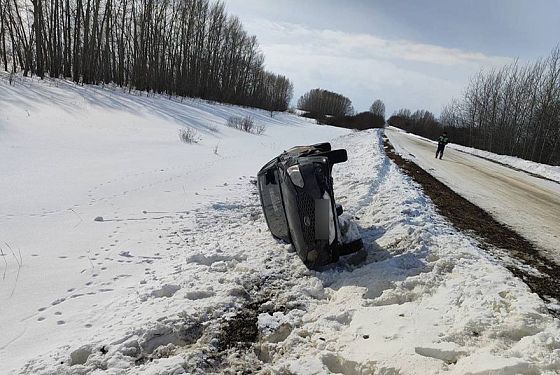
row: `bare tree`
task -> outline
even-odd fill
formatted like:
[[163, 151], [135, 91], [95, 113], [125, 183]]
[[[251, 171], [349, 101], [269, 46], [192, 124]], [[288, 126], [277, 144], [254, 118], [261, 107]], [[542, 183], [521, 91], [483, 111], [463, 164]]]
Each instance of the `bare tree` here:
[[340, 94], [325, 90], [319, 89], [313, 89], [302, 96], [298, 101], [298, 109], [299, 109], [318, 115], [323, 116], [327, 115], [334, 116], [341, 116], [353, 114], [354, 110], [350, 99]]
[[128, 88], [168, 94], [195, 97], [280, 111], [286, 110], [292, 97], [293, 87], [288, 78], [268, 72], [264, 68], [264, 58], [255, 37], [247, 34], [238, 18], [226, 15], [224, 4], [207, 0], [0, 0], [0, 67], [7, 71], [11, 61], [13, 71], [31, 72], [40, 76], [48, 75], [56, 77], [62, 74], [78, 83], [114, 82]]
[[560, 46], [556, 46], [547, 58], [522, 66], [516, 61], [497, 70], [481, 72], [472, 78], [462, 98], [457, 99], [445, 108], [440, 119], [442, 125], [450, 128], [455, 142], [497, 153], [511, 155], [543, 163], [560, 164], [559, 140], [560, 136]]
[[4, 4], [5, 0], [0, 0], [0, 57], [4, 67], [4, 71], [8, 71], [8, 53], [6, 45], [6, 40], [8, 39], [7, 34], [7, 6]]
[[371, 112], [375, 115], [382, 117], [384, 120], [385, 118], [385, 104], [379, 99], [378, 99], [374, 101], [370, 108], [370, 112]]

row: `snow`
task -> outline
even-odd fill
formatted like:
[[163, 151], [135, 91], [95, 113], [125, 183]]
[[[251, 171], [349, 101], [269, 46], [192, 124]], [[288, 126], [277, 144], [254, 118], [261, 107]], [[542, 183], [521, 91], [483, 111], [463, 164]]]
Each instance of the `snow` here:
[[[383, 154], [380, 130], [351, 133], [284, 113], [271, 118], [268, 112], [188, 100], [130, 95], [113, 88], [81, 87], [58, 81], [37, 82], [25, 79], [12, 88], [0, 80], [0, 177], [0, 242], [9, 244], [16, 256], [3, 244], [7, 265], [0, 289], [0, 372], [34, 374], [116, 373], [171, 374], [253, 370], [263, 372], [323, 373], [448, 374], [554, 374], [560, 372], [560, 322], [548, 314], [545, 305], [525, 284], [437, 214], [428, 197]], [[264, 163], [291, 145], [327, 141], [348, 150], [349, 161], [334, 168], [336, 200], [356, 223], [366, 246], [367, 258], [357, 266], [350, 257], [322, 272], [308, 271], [289, 245], [274, 240], [265, 226], [253, 177]], [[259, 334], [253, 350], [227, 346], [226, 327], [240, 317], [253, 317]], [[252, 116], [267, 129], [261, 137], [225, 127], [228, 116]], [[176, 129], [192, 125], [202, 137], [198, 145], [181, 144]], [[19, 266], [15, 258], [21, 249], [23, 265]], [[218, 156], [212, 151], [219, 144]]]
[[538, 178], [524, 172], [516, 170], [446, 147], [442, 161], [435, 158], [435, 147], [430, 141], [406, 133], [390, 127], [386, 133], [393, 146], [403, 157], [413, 161], [426, 171], [448, 186], [457, 193], [488, 212], [499, 221], [509, 226], [542, 249], [544, 254], [554, 261], [560, 262], [560, 250], [559, 246], [560, 232], [560, 183]]
[[[43, 346], [60, 344], [87, 334], [113, 319], [113, 307], [131, 293], [139, 299], [169, 298], [174, 287], [151, 286], [152, 273], [167, 272], [175, 266], [179, 255], [186, 259], [183, 249], [176, 250], [174, 243], [185, 241], [189, 228], [197, 228], [210, 201], [220, 210], [228, 213], [236, 207], [227, 203], [232, 186], [242, 183], [246, 192], [250, 176], [276, 154], [295, 144], [324, 141], [348, 131], [335, 128], [310, 126], [309, 120], [286, 114], [276, 114], [270, 118], [270, 112], [209, 103], [197, 100], [181, 100], [124, 93], [119, 89], [77, 86], [69, 82], [19, 80], [14, 87], [0, 81], [0, 228], [0, 248], [6, 254], [0, 262], [2, 281], [0, 292], [0, 363], [11, 368], [44, 351]], [[253, 117], [256, 123], [266, 125], [266, 133], [260, 137], [225, 127], [227, 119], [232, 115]], [[194, 128], [202, 139], [197, 145], [188, 145], [179, 141], [178, 128]], [[217, 263], [205, 252], [215, 270], [226, 270], [227, 263]], [[18, 257], [21, 250], [23, 265], [19, 266], [8, 245]], [[136, 288], [143, 279], [148, 290], [140, 292]], [[224, 255], [222, 261], [236, 261], [236, 256]], [[193, 255], [199, 250], [193, 248], [188, 251]], [[213, 151], [218, 144], [217, 156]]]
[[560, 183], [560, 166], [554, 166], [535, 162], [507, 155], [501, 155], [469, 147], [462, 146], [457, 144], [450, 144], [451, 148], [477, 156], [492, 160], [519, 170], [542, 176]]

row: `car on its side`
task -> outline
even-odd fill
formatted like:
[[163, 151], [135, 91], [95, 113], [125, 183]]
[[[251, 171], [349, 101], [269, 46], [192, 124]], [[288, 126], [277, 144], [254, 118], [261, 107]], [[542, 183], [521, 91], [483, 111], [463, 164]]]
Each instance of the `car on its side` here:
[[267, 224], [273, 236], [293, 245], [297, 253], [308, 268], [315, 269], [337, 261], [341, 255], [346, 255], [362, 249], [363, 245], [356, 225], [343, 215], [343, 208], [335, 202], [333, 187], [332, 169], [335, 164], [345, 162], [348, 154], [345, 149], [332, 150], [329, 142], [306, 146], [296, 146], [284, 152], [266, 164], [258, 173], [257, 182], [261, 203]]

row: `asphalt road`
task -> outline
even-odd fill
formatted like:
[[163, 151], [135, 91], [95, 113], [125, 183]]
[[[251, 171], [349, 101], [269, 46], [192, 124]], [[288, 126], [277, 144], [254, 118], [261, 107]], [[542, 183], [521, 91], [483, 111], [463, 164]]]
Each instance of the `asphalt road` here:
[[560, 265], [560, 184], [538, 178], [522, 172], [446, 147], [442, 160], [436, 159], [435, 154], [437, 146], [429, 141], [389, 128], [385, 132], [391, 143], [402, 156], [410, 159], [460, 195], [487, 211], [496, 219], [511, 228], [542, 249], [544, 254]]

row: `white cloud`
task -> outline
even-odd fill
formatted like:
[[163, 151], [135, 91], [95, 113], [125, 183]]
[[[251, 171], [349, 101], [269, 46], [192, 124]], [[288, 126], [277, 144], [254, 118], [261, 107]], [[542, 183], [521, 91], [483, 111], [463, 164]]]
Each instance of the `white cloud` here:
[[294, 81], [296, 97], [313, 88], [319, 87], [339, 92], [351, 98], [357, 110], [366, 110], [375, 98], [382, 98], [390, 111], [403, 107], [428, 109], [437, 113], [454, 96], [458, 95], [466, 83], [468, 76], [485, 66], [494, 66], [509, 63], [511, 59], [498, 56], [488, 56], [481, 53], [404, 40], [390, 40], [367, 34], [315, 29], [296, 24], [273, 22], [262, 19], [252, 19], [243, 21], [249, 31], [257, 35], [266, 58], [267, 69], [284, 74]]
[[464, 51], [456, 48], [448, 48], [436, 45], [403, 40], [388, 40], [373, 35], [361, 33], [351, 33], [333, 30], [326, 30], [312, 29], [296, 24], [273, 22], [261, 19], [248, 22], [250, 28], [259, 30], [258, 36], [263, 35], [267, 43], [271, 42], [275, 44], [292, 44], [296, 41], [304, 46], [315, 49], [318, 53], [333, 55], [351, 55], [357, 57], [371, 57], [393, 59], [400, 59], [442, 65], [473, 64], [501, 64], [509, 62], [511, 58], [496, 56], [488, 56], [479, 52]]

